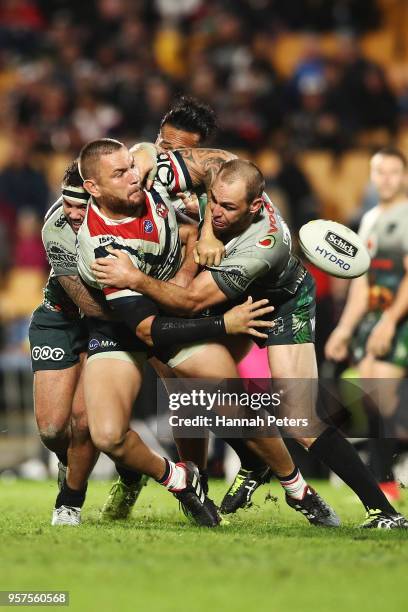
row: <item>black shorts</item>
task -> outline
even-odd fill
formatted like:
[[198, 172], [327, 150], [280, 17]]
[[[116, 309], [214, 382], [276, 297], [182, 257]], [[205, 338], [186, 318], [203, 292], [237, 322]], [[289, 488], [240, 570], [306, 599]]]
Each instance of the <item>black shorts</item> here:
[[29, 337], [32, 367], [33, 372], [44, 370], [62, 370], [73, 366], [80, 362], [80, 354], [86, 352], [88, 341], [87, 323], [85, 319], [70, 319], [61, 311], [54, 311], [41, 304], [33, 313], [29, 328]]
[[[269, 346], [280, 345], [289, 345], [310, 343], [314, 343], [315, 339], [315, 317], [316, 313], [315, 290], [315, 285], [313, 277], [307, 273], [298, 290], [292, 298], [280, 305], [275, 305], [272, 297], [269, 304], [276, 307], [271, 316], [272, 316], [276, 326], [268, 332], [268, 339], [263, 339], [254, 337], [254, 341], [262, 348]], [[255, 299], [260, 299], [258, 295]]]
[[149, 352], [149, 347], [144, 343], [138, 339], [136, 335], [132, 332], [128, 326], [122, 323], [113, 321], [107, 321], [94, 318], [88, 318], [89, 334], [89, 340], [87, 349], [88, 357], [94, 356], [98, 354], [110, 352], [126, 352], [130, 353], [141, 352]]

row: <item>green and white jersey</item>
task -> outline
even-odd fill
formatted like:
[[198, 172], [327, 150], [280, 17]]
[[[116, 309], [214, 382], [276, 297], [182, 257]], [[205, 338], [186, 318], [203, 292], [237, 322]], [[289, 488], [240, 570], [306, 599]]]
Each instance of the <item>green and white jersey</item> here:
[[290, 230], [277, 209], [271, 202], [266, 194], [263, 195], [264, 204], [257, 217], [245, 231], [231, 240], [226, 245], [226, 255], [219, 266], [208, 268], [217, 284], [224, 294], [233, 301], [250, 294], [256, 299], [269, 298], [272, 304], [283, 303], [294, 296], [307, 273], [299, 260], [291, 254], [292, 244]]
[[47, 212], [42, 230], [42, 239], [46, 253], [51, 269], [47, 283], [44, 289], [44, 305], [53, 310], [67, 312], [67, 314], [79, 316], [79, 309], [68, 296], [58, 281], [58, 276], [78, 275], [76, 245], [76, 235], [65, 217], [63, 210], [61, 196]]
[[403, 261], [404, 256], [408, 254], [408, 200], [388, 207], [377, 206], [364, 215], [361, 222], [359, 233], [371, 256], [371, 264], [367, 274], [370, 288], [369, 310], [383, 310], [389, 307], [392, 302], [405, 273]]

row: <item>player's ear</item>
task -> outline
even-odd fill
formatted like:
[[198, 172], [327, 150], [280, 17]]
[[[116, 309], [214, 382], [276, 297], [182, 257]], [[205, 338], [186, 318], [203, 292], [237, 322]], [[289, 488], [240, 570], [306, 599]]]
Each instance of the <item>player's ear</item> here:
[[256, 214], [260, 209], [263, 204], [263, 200], [262, 197], [256, 197], [252, 202], [249, 207], [249, 210], [251, 214]]
[[95, 181], [91, 179], [86, 179], [83, 184], [84, 189], [91, 195], [95, 197], [99, 197], [100, 195], [100, 191]]

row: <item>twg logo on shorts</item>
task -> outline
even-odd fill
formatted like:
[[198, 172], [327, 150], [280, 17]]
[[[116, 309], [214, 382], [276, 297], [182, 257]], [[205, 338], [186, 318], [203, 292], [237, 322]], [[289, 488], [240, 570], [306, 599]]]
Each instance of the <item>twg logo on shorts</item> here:
[[32, 350], [32, 357], [34, 361], [40, 360], [49, 361], [47, 360], [57, 361], [61, 361], [65, 355], [65, 351], [59, 347], [53, 348], [46, 346], [40, 347], [35, 345]]
[[332, 231], [328, 231], [324, 238], [327, 243], [337, 252], [348, 256], [354, 258], [358, 252], [358, 248], [343, 238]]
[[92, 351], [96, 350], [99, 348], [114, 348], [117, 346], [117, 342], [116, 342], [112, 340], [102, 340], [100, 341], [94, 338], [90, 340], [89, 345], [89, 350]]
[[94, 338], [90, 340], [89, 345], [89, 350], [95, 350], [100, 347], [100, 342], [96, 339]]

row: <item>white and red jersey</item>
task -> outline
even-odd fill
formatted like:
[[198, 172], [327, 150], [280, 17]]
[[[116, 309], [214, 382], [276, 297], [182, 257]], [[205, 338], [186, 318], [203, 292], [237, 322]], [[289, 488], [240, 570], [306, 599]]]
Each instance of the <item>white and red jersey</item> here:
[[103, 215], [91, 198], [85, 219], [78, 234], [78, 272], [86, 283], [96, 288], [102, 289], [108, 301], [140, 295], [128, 289], [119, 289], [105, 286], [97, 281], [90, 266], [96, 258], [111, 256], [106, 249], [107, 245], [127, 253], [134, 265], [144, 273], [160, 280], [168, 280], [174, 276], [181, 264], [181, 246], [179, 238], [177, 221], [171, 198], [178, 192], [191, 187], [191, 180], [180, 153], [168, 153], [158, 155], [158, 170], [156, 179], [151, 190], [145, 192], [145, 209], [142, 216], [113, 220]]

